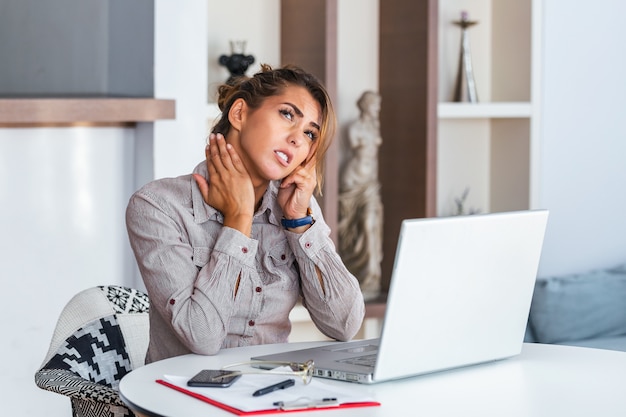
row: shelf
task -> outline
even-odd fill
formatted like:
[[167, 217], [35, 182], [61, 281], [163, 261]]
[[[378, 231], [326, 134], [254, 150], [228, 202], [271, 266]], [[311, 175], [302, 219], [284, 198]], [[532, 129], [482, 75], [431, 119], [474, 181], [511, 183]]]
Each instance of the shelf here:
[[137, 98], [90, 97], [86, 98], [0, 98], [0, 126], [7, 127], [48, 126], [67, 125], [95, 125], [120, 124], [143, 122], [152, 122], [158, 120], [175, 118], [175, 100], [170, 100], [147, 98]]
[[[437, 118], [437, 216], [447, 216], [455, 213], [457, 201], [467, 190], [471, 190], [464, 203], [466, 209], [476, 209], [484, 213], [527, 209], [532, 206], [531, 195], [536, 192], [531, 180], [535, 175], [538, 117], [540, 92], [537, 88], [541, 57], [538, 40], [540, 31], [542, 0], [439, 0], [438, 20], [439, 24]], [[461, 32], [456, 23], [463, 12], [468, 12], [470, 20], [479, 22], [469, 30], [473, 71], [479, 99], [478, 103], [452, 102], [458, 74]]]
[[457, 103], [446, 102], [438, 104], [438, 116], [440, 119], [469, 118], [527, 118], [531, 117], [532, 111], [531, 104], [526, 102], [508, 102], [486, 103]]

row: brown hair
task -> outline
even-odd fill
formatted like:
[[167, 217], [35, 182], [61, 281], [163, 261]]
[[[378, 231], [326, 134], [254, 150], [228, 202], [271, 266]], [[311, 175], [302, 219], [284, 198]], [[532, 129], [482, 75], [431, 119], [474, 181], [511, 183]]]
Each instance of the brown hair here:
[[251, 77], [242, 76], [234, 78], [231, 82], [221, 85], [218, 89], [218, 105], [221, 112], [221, 116], [212, 129], [212, 133], [222, 133], [225, 137], [230, 130], [231, 126], [228, 116], [231, 107], [235, 100], [242, 98], [250, 108], [255, 109], [260, 107], [265, 98], [281, 94], [285, 87], [292, 85], [304, 87], [320, 105], [322, 118], [320, 126], [320, 134], [317, 140], [316, 158], [316, 166], [318, 190], [321, 195], [324, 167], [324, 156], [329, 147], [335, 132], [336, 122], [336, 116], [327, 91], [318, 79], [298, 66], [288, 65], [275, 69], [266, 64], [261, 64], [261, 70]]

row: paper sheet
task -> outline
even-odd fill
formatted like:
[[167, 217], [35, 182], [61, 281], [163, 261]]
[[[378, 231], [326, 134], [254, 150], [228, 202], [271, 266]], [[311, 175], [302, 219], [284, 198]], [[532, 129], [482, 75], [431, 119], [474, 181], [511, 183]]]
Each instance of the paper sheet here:
[[254, 397], [253, 392], [259, 389], [282, 381], [291, 377], [284, 375], [273, 375], [271, 371], [260, 374], [245, 374], [227, 388], [188, 387], [187, 382], [191, 376], [164, 375], [163, 379], [172, 384], [216, 401], [246, 412], [274, 409], [279, 408], [273, 403], [281, 401], [287, 403], [296, 401], [304, 403], [318, 403], [327, 398], [336, 398], [339, 404], [373, 402], [372, 397], [368, 395], [366, 386], [355, 387], [348, 383], [331, 385], [314, 377], [310, 384], [305, 385], [299, 376], [293, 376], [296, 382], [295, 386], [275, 391], [265, 395]]

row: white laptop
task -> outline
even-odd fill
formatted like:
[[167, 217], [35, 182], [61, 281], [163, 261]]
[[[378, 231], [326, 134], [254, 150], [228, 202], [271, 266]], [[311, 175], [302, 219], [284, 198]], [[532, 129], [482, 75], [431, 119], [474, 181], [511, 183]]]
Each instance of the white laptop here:
[[508, 358], [521, 352], [548, 216], [548, 210], [528, 210], [512, 212], [404, 220], [401, 225], [381, 336], [376, 339], [334, 343], [318, 347], [255, 357], [251, 360], [302, 362], [313, 359], [315, 363], [315, 376], [361, 383], [374, 383], [424, 374]]

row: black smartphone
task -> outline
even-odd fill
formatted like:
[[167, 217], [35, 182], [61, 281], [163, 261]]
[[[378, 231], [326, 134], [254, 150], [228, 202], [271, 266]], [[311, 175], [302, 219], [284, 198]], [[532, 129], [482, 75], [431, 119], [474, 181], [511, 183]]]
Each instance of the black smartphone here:
[[234, 383], [242, 374], [232, 374], [232, 371], [226, 370], [203, 370], [188, 380], [187, 385], [194, 387], [228, 387]]

